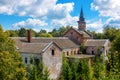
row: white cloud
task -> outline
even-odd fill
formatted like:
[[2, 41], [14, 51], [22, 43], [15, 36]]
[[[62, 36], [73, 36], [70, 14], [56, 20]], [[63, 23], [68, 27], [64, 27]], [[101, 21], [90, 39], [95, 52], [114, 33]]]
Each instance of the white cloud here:
[[120, 0], [94, 0], [93, 4], [92, 2], [91, 5], [91, 9], [94, 10], [98, 11], [101, 17], [102, 16], [108, 18], [108, 21], [107, 19], [106, 24], [112, 24], [110, 25], [120, 26], [120, 23], [117, 22], [120, 22]]
[[57, 4], [56, 5], [57, 1], [58, 0], [0, 0], [0, 14], [6, 14], [10, 15], [17, 14], [21, 16], [27, 16], [25, 15], [32, 17], [41, 17], [45, 18], [43, 17], [52, 18], [63, 18], [67, 16], [73, 9], [73, 7], [74, 3]]
[[78, 16], [73, 17], [69, 15], [64, 18], [62, 19], [53, 19], [51, 23], [51, 25], [59, 27], [63, 26], [67, 26], [68, 25], [76, 27], [77, 25]]
[[87, 26], [88, 29], [92, 29], [99, 33], [100, 31], [100, 33], [103, 32], [103, 23], [101, 19], [97, 20], [99, 21], [93, 20], [95, 21], [88, 21]]
[[[39, 26], [47, 25], [54, 26], [54, 27], [59, 26], [59, 27], [62, 26], [71, 25], [76, 26], [77, 17], [72, 17], [70, 14], [70, 12], [72, 12], [74, 7], [74, 3], [73, 2], [69, 3], [63, 3], [65, 4], [59, 3], [57, 5], [57, 0], [0, 0], [0, 14], [15, 15], [13, 14], [21, 16], [26, 16], [34, 18], [35, 19], [29, 19], [25, 21], [18, 22], [13, 24], [12, 26], [16, 27], [20, 27], [25, 26], [23, 27], [28, 27], [32, 26], [32, 27], [40, 25]], [[40, 19], [42, 20], [38, 20], [38, 18]], [[47, 23], [45, 22], [50, 21]]]
[[14, 24], [11, 26], [15, 28], [21, 27], [30, 28], [41, 27], [49, 25], [44, 21], [37, 19], [28, 19], [26, 21], [22, 21]]

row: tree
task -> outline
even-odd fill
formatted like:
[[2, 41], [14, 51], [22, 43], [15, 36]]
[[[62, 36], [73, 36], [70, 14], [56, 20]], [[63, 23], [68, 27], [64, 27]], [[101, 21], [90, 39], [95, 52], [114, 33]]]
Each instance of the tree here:
[[110, 41], [113, 41], [118, 33], [119, 33], [120, 30], [108, 25], [108, 26], [105, 27], [103, 33], [103, 38], [108, 39], [110, 39]]
[[26, 71], [22, 63], [22, 60], [19, 52], [17, 51], [15, 46], [13, 45], [15, 45], [13, 40], [9, 38], [9, 32], [5, 31], [4, 32], [1, 25], [0, 27], [0, 79], [3, 80], [24, 80], [28, 79], [26, 77]]
[[8, 30], [10, 35], [10, 37], [18, 37], [18, 31], [16, 30]]
[[[43, 64], [42, 61], [36, 58], [31, 58], [31, 60], [33, 60], [33, 63], [32, 64], [27, 65], [26, 69], [27, 69], [27, 72], [28, 72], [28, 80], [51, 80], [49, 79], [49, 71], [48, 71], [47, 67], [44, 68], [44, 65]], [[35, 59], [37, 59], [36, 61]], [[33, 59], [34, 59], [34, 60]]]
[[94, 79], [99, 80], [100, 80], [103, 79], [101, 80], [105, 79], [106, 73], [106, 68], [103, 55], [98, 56], [100, 55], [96, 55], [94, 60], [93, 69], [94, 75]]
[[51, 34], [47, 33], [42, 33], [41, 32], [40, 37], [53, 37]]
[[85, 54], [86, 52], [86, 48], [84, 44], [82, 43], [80, 46], [80, 52], [81, 54]]
[[79, 62], [77, 68], [78, 77], [79, 79], [77, 80], [91, 80], [92, 77], [91, 76], [92, 73], [90, 71], [90, 67], [88, 63], [88, 60], [86, 59], [83, 59], [79, 60]]
[[118, 51], [120, 54], [120, 35], [117, 35], [117, 36], [114, 40], [112, 44], [112, 50], [114, 51]]
[[22, 29], [18, 30], [18, 33], [19, 37], [26, 37], [27, 36], [27, 32], [25, 28], [20, 28]]
[[60, 80], [72, 80], [72, 72], [67, 60], [65, 57], [65, 55], [63, 55], [62, 58], [63, 58], [62, 67], [62, 71], [60, 76]]

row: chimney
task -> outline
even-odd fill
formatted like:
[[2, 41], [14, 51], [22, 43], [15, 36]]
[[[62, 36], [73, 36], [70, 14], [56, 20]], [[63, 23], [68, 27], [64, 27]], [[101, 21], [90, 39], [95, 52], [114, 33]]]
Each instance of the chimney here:
[[27, 38], [29, 43], [31, 42], [32, 38], [31, 34], [31, 30], [27, 30], [28, 36]]

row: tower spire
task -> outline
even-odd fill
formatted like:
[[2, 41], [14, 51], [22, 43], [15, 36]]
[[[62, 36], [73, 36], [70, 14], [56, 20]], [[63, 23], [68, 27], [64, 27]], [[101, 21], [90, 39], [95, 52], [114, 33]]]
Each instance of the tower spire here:
[[80, 18], [79, 16], [79, 21], [84, 22], [85, 21], [84, 16], [83, 10], [81, 6]]
[[83, 11], [82, 7], [81, 6], [80, 16], [79, 17], [79, 21], [77, 21], [78, 23], [78, 30], [80, 30], [85, 31], [86, 29], [86, 24]]

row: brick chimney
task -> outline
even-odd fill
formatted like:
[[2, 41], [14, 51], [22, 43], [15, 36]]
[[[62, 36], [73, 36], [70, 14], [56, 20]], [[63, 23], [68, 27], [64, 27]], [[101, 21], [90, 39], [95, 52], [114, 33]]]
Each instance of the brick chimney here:
[[27, 33], [27, 39], [29, 43], [31, 42], [32, 38], [31, 34], [31, 30], [27, 30], [28, 35]]

